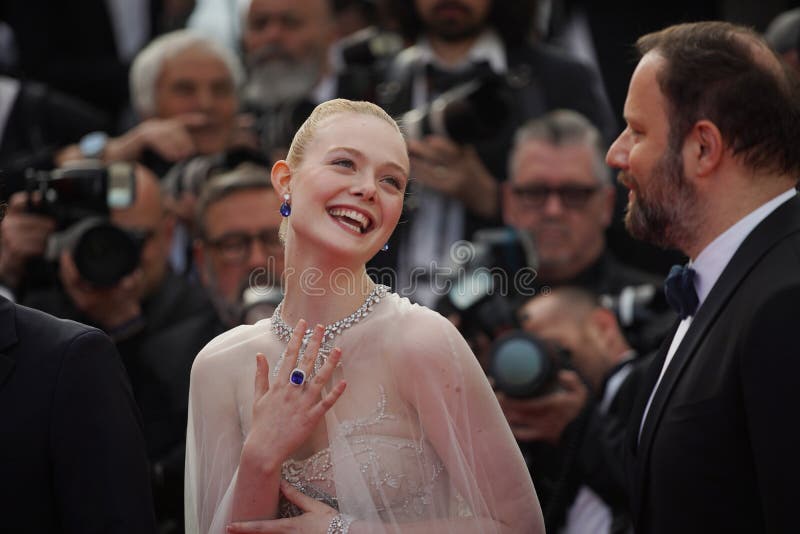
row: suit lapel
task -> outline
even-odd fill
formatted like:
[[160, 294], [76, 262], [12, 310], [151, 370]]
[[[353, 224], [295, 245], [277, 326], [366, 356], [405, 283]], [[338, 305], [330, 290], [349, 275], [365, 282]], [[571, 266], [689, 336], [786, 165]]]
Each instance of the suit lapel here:
[[631, 510], [635, 512], [640, 509], [641, 493], [638, 489], [640, 462], [638, 456], [639, 431], [644, 410], [663, 366], [670, 343], [678, 324], [677, 321], [659, 348], [655, 357], [646, 370], [640, 387], [636, 395], [626, 431], [625, 447], [626, 469], [626, 477], [630, 488], [636, 488], [630, 493], [631, 499]]
[[17, 343], [16, 324], [16, 316], [14, 304], [4, 298], [0, 297], [0, 387], [1, 389], [5, 381], [12, 372], [15, 365], [15, 359], [5, 353], [5, 350]]
[[[800, 232], [800, 198], [796, 196], [782, 205], [759, 224], [744, 241], [722, 273], [706, 300], [699, 309], [663, 377], [654, 396], [644, 424], [638, 446], [633, 449], [636, 453], [635, 484], [633, 488], [634, 495], [642, 495], [645, 485], [650, 453], [656, 432], [665, 408], [682, 373], [709, 329], [732, 297], [736, 289], [763, 256], [779, 242], [792, 234]], [[664, 357], [671, 341], [671, 336], [667, 341], [666, 348], [662, 345], [661, 366], [656, 362], [653, 367], [658, 367], [657, 375], [663, 365]], [[648, 398], [655, 383], [654, 381], [644, 394]], [[634, 510], [641, 513], [641, 508], [637, 506]]]

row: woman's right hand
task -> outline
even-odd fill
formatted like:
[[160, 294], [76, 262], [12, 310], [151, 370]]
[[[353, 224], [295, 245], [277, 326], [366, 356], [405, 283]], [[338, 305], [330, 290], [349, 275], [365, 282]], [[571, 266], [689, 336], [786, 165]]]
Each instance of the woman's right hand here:
[[[270, 384], [269, 365], [263, 353], [256, 356], [257, 362], [251, 428], [245, 441], [243, 453], [258, 465], [262, 471], [275, 473], [296, 448], [308, 439], [324, 414], [331, 408], [344, 391], [346, 383], [342, 380], [326, 394], [322, 394], [323, 387], [329, 381], [341, 355], [340, 348], [334, 348], [319, 371], [312, 377], [314, 365], [322, 340], [324, 329], [321, 325], [317, 325], [307, 345], [302, 363], [297, 364], [306, 324], [302, 318], [296, 325], [283, 357], [283, 361], [274, 383]], [[305, 382], [299, 386], [290, 382], [290, 376], [296, 367], [305, 373]]]

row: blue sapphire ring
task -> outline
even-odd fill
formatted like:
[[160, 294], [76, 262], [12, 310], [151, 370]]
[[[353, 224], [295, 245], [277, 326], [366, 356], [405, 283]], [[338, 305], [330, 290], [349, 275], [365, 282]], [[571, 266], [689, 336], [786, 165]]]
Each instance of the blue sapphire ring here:
[[292, 385], [297, 386], [301, 386], [304, 384], [306, 376], [304, 371], [299, 368], [294, 368], [291, 373], [289, 380]]

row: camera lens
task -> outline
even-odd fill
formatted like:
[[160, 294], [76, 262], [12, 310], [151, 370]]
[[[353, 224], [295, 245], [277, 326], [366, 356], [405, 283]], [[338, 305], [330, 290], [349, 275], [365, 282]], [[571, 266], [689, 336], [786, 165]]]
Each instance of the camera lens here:
[[138, 266], [140, 255], [140, 245], [134, 238], [122, 229], [107, 222], [101, 222], [84, 230], [73, 247], [73, 257], [77, 268], [82, 278], [98, 287], [109, 287], [115, 285], [125, 276], [131, 273]]
[[497, 339], [492, 346], [490, 371], [498, 389], [511, 397], [523, 398], [536, 396], [545, 393], [554, 382], [556, 371], [553, 359], [548, 348], [543, 342], [531, 335], [517, 330]]

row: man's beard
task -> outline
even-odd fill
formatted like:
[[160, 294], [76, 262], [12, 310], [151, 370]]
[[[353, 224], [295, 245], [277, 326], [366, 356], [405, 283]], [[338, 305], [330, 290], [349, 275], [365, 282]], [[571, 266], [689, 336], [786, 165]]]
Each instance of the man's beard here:
[[277, 47], [265, 47], [249, 55], [247, 60], [248, 76], [242, 92], [243, 99], [247, 107], [261, 110], [273, 108], [298, 101], [308, 96], [321, 77], [325, 58], [319, 57], [313, 57], [303, 60], [296, 60], [290, 57], [282, 50]]
[[434, 36], [446, 42], [458, 42], [474, 38], [481, 34], [484, 31], [486, 24], [484, 20], [477, 20], [476, 14], [472, 13], [469, 7], [464, 5], [456, 0], [446, 0], [438, 4], [456, 7], [464, 10], [465, 14], [464, 18], [460, 19], [454, 19], [439, 15], [436, 11], [438, 6], [434, 8], [433, 12], [425, 23], [428, 32]]
[[634, 199], [629, 201], [625, 217], [625, 227], [634, 238], [649, 242], [665, 249], [670, 248], [685, 250], [690, 245], [697, 226], [702, 223], [696, 193], [684, 174], [682, 158], [679, 151], [670, 147], [652, 170], [646, 191], [641, 190], [635, 176], [624, 172], [620, 173], [619, 180], [634, 191]]

